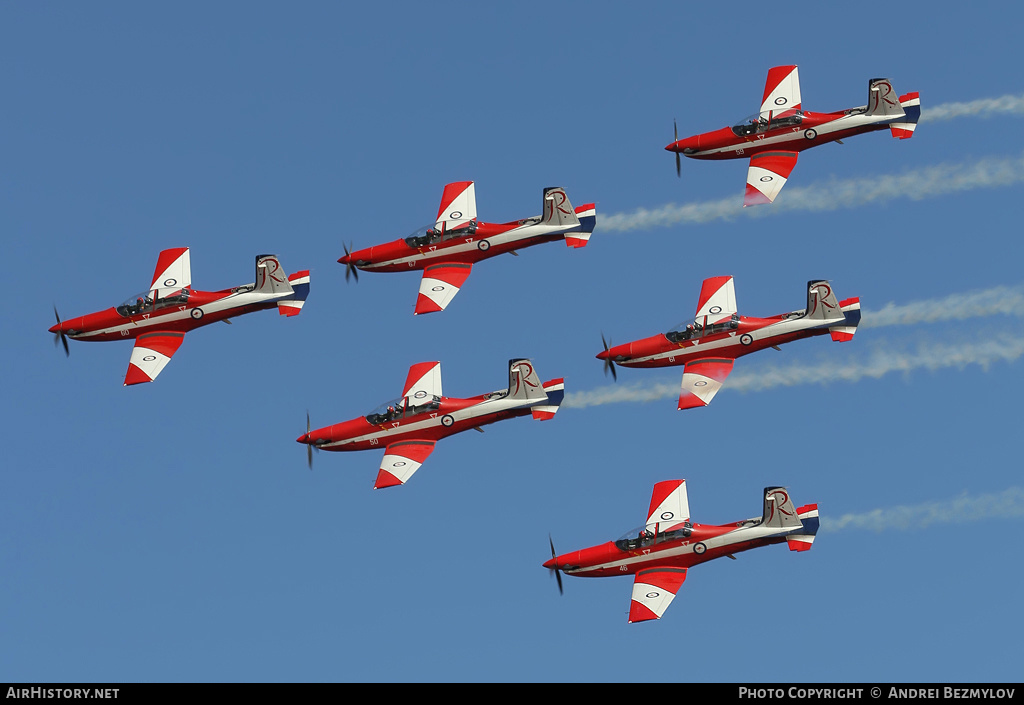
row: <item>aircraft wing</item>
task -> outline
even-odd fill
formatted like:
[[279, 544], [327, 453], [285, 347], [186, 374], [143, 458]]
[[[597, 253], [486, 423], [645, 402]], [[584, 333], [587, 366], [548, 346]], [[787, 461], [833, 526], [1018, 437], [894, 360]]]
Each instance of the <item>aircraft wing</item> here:
[[376, 489], [404, 484], [419, 468], [435, 447], [435, 442], [427, 440], [412, 440], [408, 441], [398, 441], [387, 446], [374, 487]]
[[150, 288], [152, 290], [163, 288], [184, 288], [191, 285], [190, 261], [189, 248], [174, 248], [161, 251]]
[[442, 396], [442, 390], [440, 362], [424, 362], [413, 365], [410, 369], [403, 391], [403, 397], [411, 397], [415, 400], [429, 399], [433, 396]]
[[425, 268], [421, 282], [416, 307], [414, 313], [420, 314], [440, 311], [444, 310], [457, 293], [471, 272], [472, 264], [466, 263], [440, 263]]
[[184, 333], [178, 332], [162, 332], [158, 331], [140, 335], [136, 338], [129, 365], [124, 382], [124, 386], [150, 382], [157, 377], [183, 342]]
[[716, 323], [724, 319], [729, 319], [737, 310], [733, 276], [721, 276], [704, 279], [695, 316], [698, 320], [708, 316], [708, 323]]
[[629, 615], [629, 623], [651, 620], [660, 618], [671, 603], [686, 577], [687, 568], [655, 567], [638, 571], [635, 576]]
[[774, 67], [770, 69], [767, 78], [760, 110], [761, 114], [770, 111], [777, 113], [790, 110], [799, 110], [801, 106], [801, 99], [798, 72], [798, 67], [794, 65]]
[[660, 530], [670, 530], [673, 525], [685, 521], [690, 518], [685, 480], [671, 480], [657, 483], [654, 487], [647, 520], [648, 525], [656, 523], [661, 524]]
[[785, 151], [761, 152], [751, 157], [748, 168], [747, 182], [743, 207], [772, 203], [785, 184], [797, 161], [798, 153]]
[[465, 181], [447, 184], [444, 189], [436, 220], [435, 229], [440, 232], [445, 232], [465, 225], [477, 218], [474, 181]]
[[709, 358], [690, 362], [685, 365], [681, 386], [678, 410], [701, 407], [708, 405], [724, 383], [732, 369], [734, 363], [733, 359]]

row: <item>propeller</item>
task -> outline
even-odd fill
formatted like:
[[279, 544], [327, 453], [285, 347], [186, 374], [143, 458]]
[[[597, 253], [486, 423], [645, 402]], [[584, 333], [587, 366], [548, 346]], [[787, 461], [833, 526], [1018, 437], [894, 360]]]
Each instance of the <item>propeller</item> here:
[[346, 265], [345, 278], [348, 282], [350, 275], [354, 275], [356, 283], [358, 283], [358, 270], [351, 260], [351, 252], [350, 247], [354, 248], [354, 244], [350, 243], [350, 246], [345, 246], [343, 242], [343, 247], [346, 255], [349, 259]]
[[[307, 410], [307, 442], [307, 463], [310, 470], [312, 470], [313, 464], [313, 454], [314, 446], [309, 436], [311, 432], [311, 426], [309, 413]], [[318, 447], [316, 451], [320, 451]]]
[[[606, 376], [610, 370], [614, 381], [617, 381], [617, 376], [614, 363], [609, 356], [604, 359], [604, 372]], [[602, 332], [601, 336], [604, 349], [607, 352], [610, 348], [609, 344], [605, 339]]]
[[[678, 150], [675, 154], [675, 160], [676, 164], [677, 176], [681, 178], [681, 158]], [[674, 121], [674, 142], [678, 142], [678, 130], [675, 118]]]
[[[556, 562], [552, 571], [556, 577], [560, 595], [564, 594], [563, 589], [561, 574]], [[549, 542], [551, 550], [552, 559], [556, 561], [557, 555], [553, 545], [553, 541], [549, 533]]]
[[[63, 346], [65, 351], [66, 357], [69, 357], [69, 348], [66, 335], [62, 329], [55, 333], [54, 341], [55, 347], [58, 341], [63, 342]], [[56, 319], [57, 325], [60, 326], [62, 322], [55, 306], [54, 307], [54, 311]]]

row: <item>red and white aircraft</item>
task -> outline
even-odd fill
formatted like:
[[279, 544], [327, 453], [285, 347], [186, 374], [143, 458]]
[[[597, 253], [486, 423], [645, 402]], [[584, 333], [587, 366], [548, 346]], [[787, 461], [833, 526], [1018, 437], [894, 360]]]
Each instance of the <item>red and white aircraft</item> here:
[[913, 92], [898, 97], [889, 79], [879, 78], [869, 80], [868, 105], [829, 113], [813, 113], [802, 109], [797, 65], [770, 68], [759, 113], [733, 126], [679, 140], [677, 131], [675, 141], [664, 149], [676, 153], [677, 174], [681, 172], [680, 154], [696, 159], [721, 159], [750, 158], [744, 206], [772, 203], [785, 184], [797, 161], [798, 153], [812, 147], [871, 131], [889, 129], [894, 138], [904, 139], [912, 137], [920, 116], [919, 93]]
[[154, 381], [182, 344], [186, 332], [219, 321], [230, 323], [230, 318], [255, 311], [276, 307], [281, 315], [292, 316], [299, 314], [309, 291], [309, 272], [304, 270], [288, 276], [275, 255], [256, 256], [256, 283], [210, 292], [191, 288], [190, 257], [189, 248], [174, 248], [161, 251], [150, 287], [117, 307], [62, 321], [56, 311], [57, 323], [49, 329], [63, 343], [65, 351], [69, 355], [67, 338], [85, 341], [136, 340], [124, 382], [125, 386]]
[[795, 508], [787, 490], [781, 487], [765, 487], [762, 516], [723, 525], [704, 525], [690, 522], [685, 480], [670, 480], [655, 484], [645, 527], [635, 529], [616, 541], [558, 555], [551, 542], [552, 558], [542, 565], [557, 575], [560, 592], [562, 588], [560, 573], [583, 577], [602, 577], [633, 574], [634, 580], [629, 617], [629, 623], [661, 618], [686, 578], [689, 567], [725, 556], [735, 559], [735, 553], [767, 545], [786, 542], [792, 551], [810, 550], [819, 526], [817, 503]]
[[585, 247], [596, 224], [596, 207], [593, 203], [573, 208], [563, 188], [553, 187], [543, 189], [543, 215], [500, 224], [478, 221], [474, 181], [446, 184], [435, 224], [421, 228], [408, 237], [385, 244], [350, 252], [348, 246], [338, 262], [346, 266], [346, 279], [354, 273], [358, 282], [358, 270], [384, 272], [424, 270], [414, 315], [444, 310], [464, 284], [476, 262], [505, 253], [517, 254], [517, 250], [541, 243], [564, 239], [569, 248]]
[[541, 384], [531, 361], [526, 359], [509, 360], [509, 388], [465, 399], [442, 396], [440, 362], [419, 362], [410, 368], [401, 397], [384, 404], [365, 416], [311, 431], [307, 416], [307, 433], [296, 440], [307, 445], [307, 461], [312, 468], [312, 450], [354, 451], [384, 448], [385, 453], [374, 487], [376, 489], [404, 484], [420, 467], [433, 450], [438, 440], [469, 429], [483, 431], [482, 426], [506, 419], [531, 414], [536, 420], [547, 420], [554, 417], [564, 396], [563, 378], [555, 379]]
[[741, 317], [737, 312], [733, 276], [719, 276], [704, 280], [694, 321], [682, 324], [666, 333], [611, 347], [605, 342], [605, 350], [596, 356], [605, 361], [605, 372], [611, 371], [616, 380], [615, 366], [636, 367], [661, 367], [685, 365], [678, 408], [683, 409], [706, 406], [724, 383], [738, 357], [766, 348], [817, 335], [830, 334], [833, 340], [842, 342], [851, 340], [860, 321], [860, 298], [850, 298], [837, 303], [831, 284], [823, 280], [811, 280], [807, 286], [807, 308], [766, 318]]

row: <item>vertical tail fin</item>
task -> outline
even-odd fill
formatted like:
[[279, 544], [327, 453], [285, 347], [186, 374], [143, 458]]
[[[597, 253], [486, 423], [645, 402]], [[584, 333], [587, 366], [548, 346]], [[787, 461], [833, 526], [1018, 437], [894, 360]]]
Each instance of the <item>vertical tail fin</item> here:
[[900, 96], [900, 104], [904, 111], [906, 117], [890, 124], [892, 136], [899, 139], [907, 139], [912, 137], [921, 113], [919, 94], [917, 91]]
[[774, 528], [787, 529], [801, 527], [802, 523], [786, 489], [782, 487], [766, 487], [764, 491], [764, 504], [762, 526]]
[[548, 187], [543, 190], [543, 207], [541, 224], [552, 225], [563, 228], [569, 228], [580, 225], [580, 221], [564, 189], [560, 187]]
[[801, 520], [802, 526], [801, 532], [787, 536], [787, 542], [790, 550], [799, 551], [803, 551], [810, 550], [819, 527], [818, 510], [818, 504], [805, 505], [797, 509], [798, 518]]
[[876, 78], [869, 81], [868, 101], [866, 114], [870, 116], [882, 116], [895, 118], [903, 116], [904, 112], [890, 79], [884, 78]]
[[517, 358], [509, 361], [509, 387], [508, 398], [525, 400], [542, 399], [546, 398], [546, 392], [541, 384], [531, 360]]
[[833, 289], [827, 280], [810, 280], [807, 286], [807, 306], [805, 317], [810, 320], [830, 321], [844, 319], [844, 315], [836, 299]]
[[257, 255], [256, 260], [256, 271], [255, 292], [283, 296], [291, 294], [293, 290], [287, 274], [280, 264], [278, 257], [274, 255]]

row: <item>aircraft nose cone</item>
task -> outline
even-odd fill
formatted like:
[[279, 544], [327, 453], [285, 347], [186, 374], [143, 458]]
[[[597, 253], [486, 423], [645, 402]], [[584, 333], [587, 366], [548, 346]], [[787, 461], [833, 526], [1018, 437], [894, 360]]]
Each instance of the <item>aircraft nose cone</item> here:
[[685, 154], [691, 153], [699, 149], [699, 138], [696, 136], [692, 136], [672, 143], [664, 148], [668, 151], [684, 153]]
[[340, 257], [337, 261], [342, 264], [347, 265], [350, 263], [351, 259], [351, 255], [347, 254]]
[[59, 324], [55, 324], [48, 329], [49, 332], [53, 333], [57, 333], [60, 331], [62, 324], [58, 323]]
[[549, 559], [543, 563], [543, 567], [550, 569], [554, 569], [555, 567], [555, 560], [556, 559], [553, 558]]
[[296, 439], [297, 443], [310, 444], [311, 442], [308, 432], [307, 434], [304, 434]]
[[607, 350], [600, 351], [596, 356], [596, 358], [602, 360], [608, 359], [611, 355], [611, 349]]

